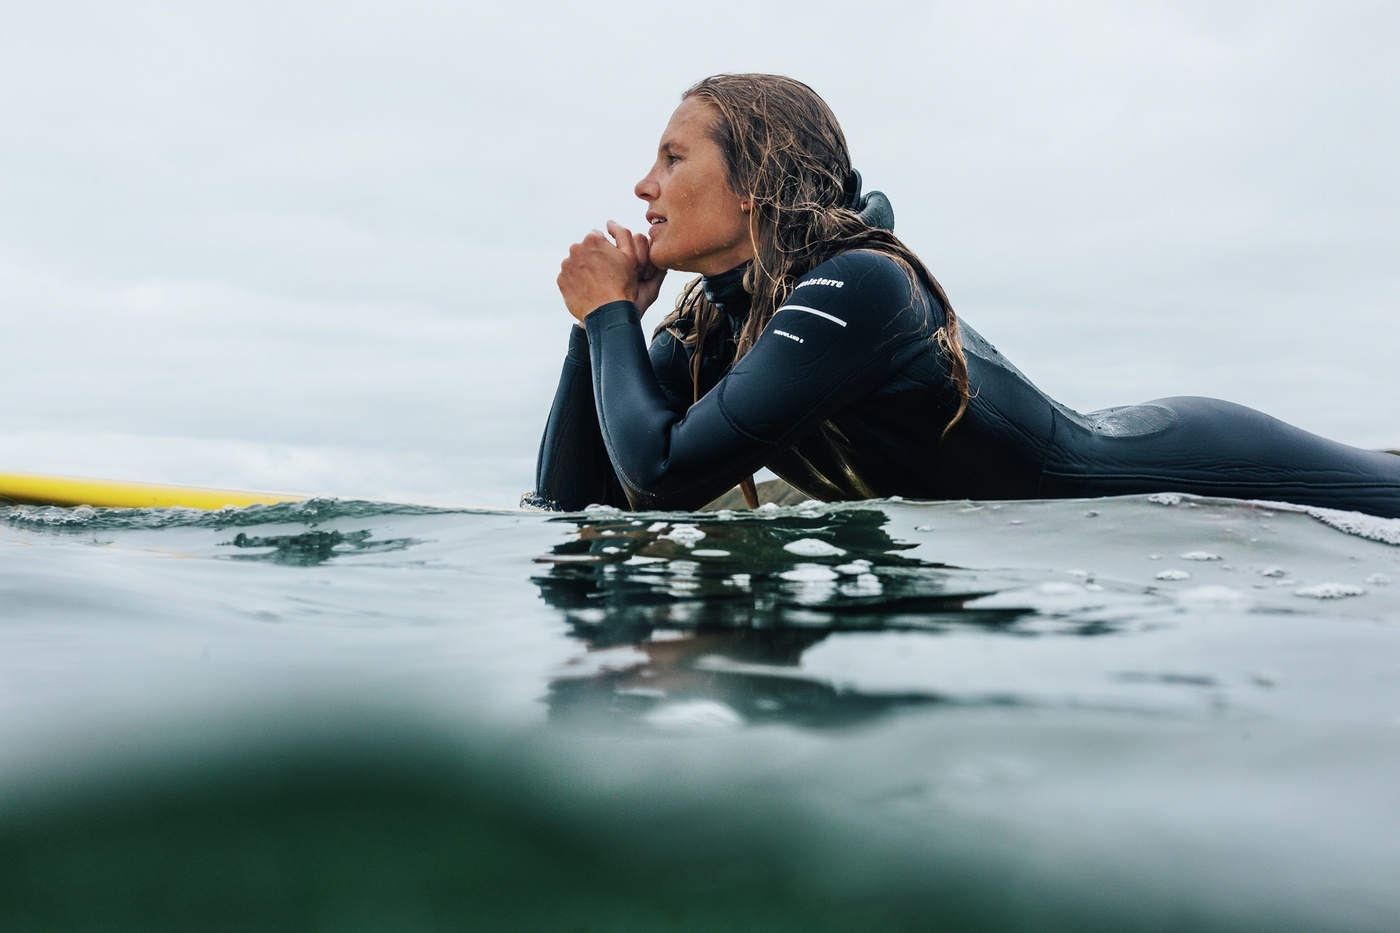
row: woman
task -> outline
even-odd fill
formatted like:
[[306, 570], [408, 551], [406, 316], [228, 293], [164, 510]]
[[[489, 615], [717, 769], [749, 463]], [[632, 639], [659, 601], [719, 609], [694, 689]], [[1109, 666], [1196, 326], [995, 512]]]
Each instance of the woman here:
[[[1286, 501], [1400, 517], [1400, 458], [1331, 442], [1244, 407], [1212, 399], [1176, 398], [1081, 415], [1049, 399], [955, 315], [936, 279], [892, 233], [892, 212], [878, 191], [863, 199], [842, 132], [825, 102], [801, 82], [770, 75], [721, 75], [705, 79], [686, 92], [663, 135], [655, 163], [635, 191], [647, 204], [648, 236], [611, 224], [572, 247], [557, 282], [576, 325], [540, 452], [536, 491], [525, 502], [575, 511], [593, 502], [640, 509], [695, 509], [740, 482], [753, 505], [751, 473], [764, 466], [814, 498], [831, 500], [879, 497], [1000, 499], [1101, 496], [1165, 491]], [[639, 324], [667, 269], [698, 273], [647, 347]]]

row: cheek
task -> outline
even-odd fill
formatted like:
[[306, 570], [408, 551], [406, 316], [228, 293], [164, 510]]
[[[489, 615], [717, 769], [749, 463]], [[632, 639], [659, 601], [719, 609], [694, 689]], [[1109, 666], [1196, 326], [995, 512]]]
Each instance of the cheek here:
[[695, 202], [694, 191], [693, 187], [685, 184], [681, 184], [676, 186], [673, 192], [673, 202], [679, 207], [685, 209], [689, 209], [693, 208]]

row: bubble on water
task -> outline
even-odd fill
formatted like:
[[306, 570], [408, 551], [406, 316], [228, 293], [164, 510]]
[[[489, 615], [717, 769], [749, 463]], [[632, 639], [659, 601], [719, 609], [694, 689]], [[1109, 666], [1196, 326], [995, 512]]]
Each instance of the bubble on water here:
[[805, 557], [828, 557], [845, 555], [846, 551], [833, 545], [828, 542], [813, 538], [803, 538], [784, 545], [784, 550]]
[[838, 574], [827, 566], [816, 564], [800, 564], [792, 569], [778, 574], [782, 579], [800, 583], [814, 583], [829, 582], [838, 579]]
[[694, 524], [675, 524], [669, 533], [661, 535], [661, 539], [673, 540], [685, 547], [693, 547], [695, 543], [706, 537], [706, 533]]
[[1281, 578], [1286, 576], [1286, 572], [1283, 568], [1276, 566], [1271, 566], [1259, 571], [1261, 576], [1272, 578]]
[[872, 567], [871, 561], [863, 559], [856, 559], [845, 564], [839, 565], [835, 568], [838, 573], [849, 575], [857, 575], [867, 573]]
[[779, 506], [774, 503], [770, 502], [762, 504], [757, 508], [753, 510], [756, 513], [767, 515], [771, 515], [779, 512]]
[[691, 552], [693, 556], [699, 557], [716, 558], [730, 556], [731, 552], [719, 549], [696, 549]]
[[1391, 583], [1392, 579], [1384, 573], [1376, 573], [1367, 577], [1364, 581], [1366, 584], [1383, 586]]
[[799, 604], [813, 606], [829, 602], [837, 593], [837, 583], [838, 575], [829, 567], [817, 564], [800, 564], [778, 576], [789, 584], [787, 588], [788, 596]]
[[1367, 591], [1360, 585], [1331, 582], [1326, 582], [1302, 587], [1294, 591], [1297, 596], [1324, 600], [1344, 598], [1365, 595]]
[[1155, 576], [1155, 579], [1165, 581], [1180, 581], [1190, 579], [1191, 573], [1177, 569], [1169, 569], [1158, 572]]
[[724, 585], [743, 587], [748, 587], [751, 583], [751, 575], [746, 573], [734, 573], [723, 581]]
[[1172, 493], [1158, 493], [1147, 496], [1147, 501], [1151, 503], [1166, 506], [1174, 506], [1180, 504], [1183, 498], [1180, 495]]
[[918, 532], [930, 532], [935, 530], [933, 525], [926, 525], [921, 525], [915, 526], [914, 530]]
[[1208, 562], [1213, 561], [1222, 561], [1222, 556], [1211, 552], [1199, 550], [1185, 552], [1179, 555], [1180, 559], [1192, 561]]

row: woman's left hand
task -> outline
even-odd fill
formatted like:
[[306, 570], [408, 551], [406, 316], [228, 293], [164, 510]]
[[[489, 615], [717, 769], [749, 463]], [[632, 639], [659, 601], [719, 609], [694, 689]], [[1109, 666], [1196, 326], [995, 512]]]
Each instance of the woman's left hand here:
[[[639, 301], [639, 275], [648, 264], [644, 237], [635, 234], [613, 221], [606, 224], [613, 241], [596, 229], [570, 248], [567, 258], [563, 261], [557, 283], [570, 314], [581, 324], [588, 314], [602, 305], [618, 300]], [[644, 240], [640, 246], [636, 240]]]

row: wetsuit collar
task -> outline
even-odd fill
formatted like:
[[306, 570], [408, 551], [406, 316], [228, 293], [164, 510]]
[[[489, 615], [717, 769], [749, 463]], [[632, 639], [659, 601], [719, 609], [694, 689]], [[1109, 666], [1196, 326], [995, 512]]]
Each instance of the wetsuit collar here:
[[751, 296], [743, 287], [743, 280], [749, 266], [747, 262], [737, 267], [719, 274], [702, 278], [702, 287], [705, 297], [729, 316], [740, 318], [746, 316], [751, 304]]

